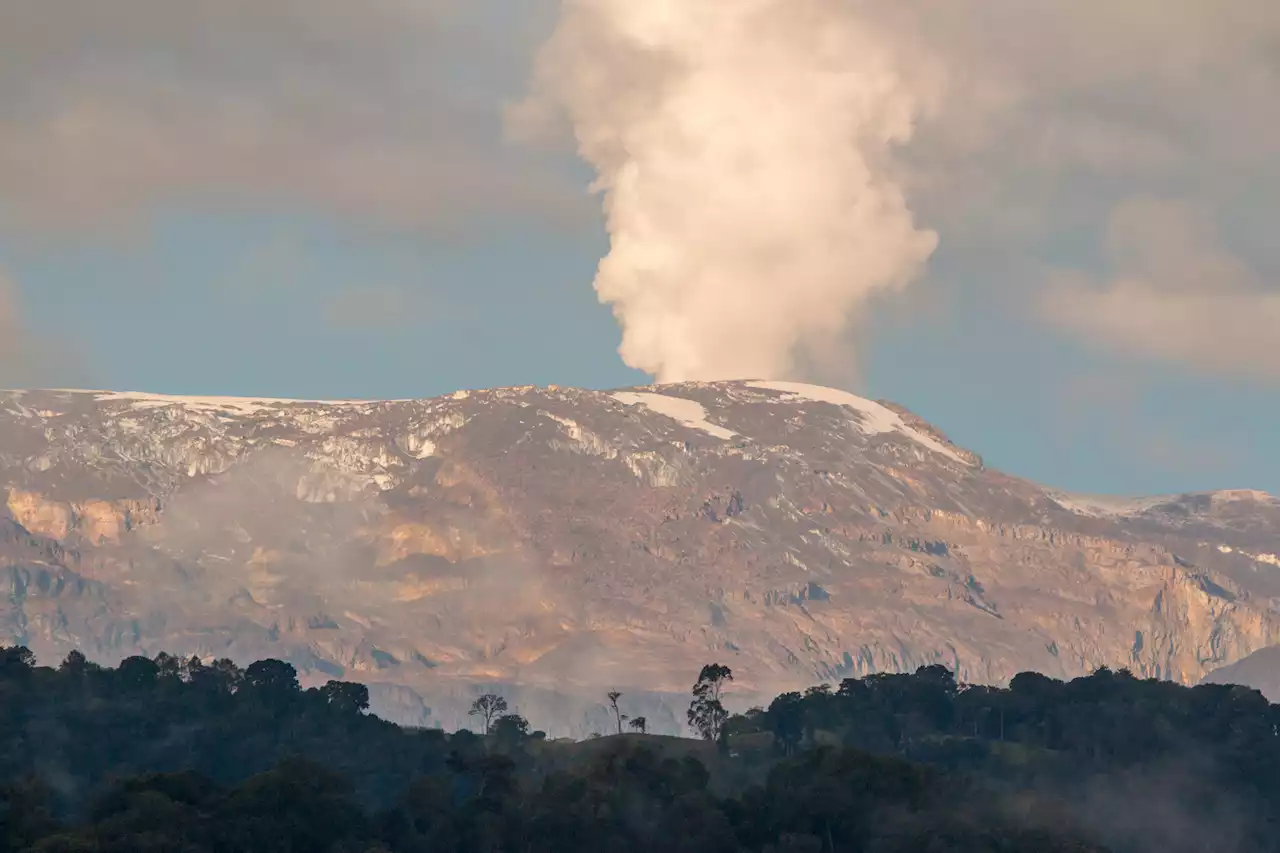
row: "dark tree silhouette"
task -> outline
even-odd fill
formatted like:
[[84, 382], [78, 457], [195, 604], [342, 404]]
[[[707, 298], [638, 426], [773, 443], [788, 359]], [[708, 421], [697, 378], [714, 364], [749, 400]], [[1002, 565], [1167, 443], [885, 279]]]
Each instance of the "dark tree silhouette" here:
[[283, 695], [298, 691], [299, 685], [296, 669], [291, 664], [277, 660], [270, 659], [253, 663], [244, 671], [243, 682], [246, 687], [256, 692], [268, 695]]
[[803, 735], [805, 714], [805, 698], [800, 693], [793, 692], [779, 695], [771, 704], [766, 713], [769, 728], [780, 751], [785, 755], [794, 755], [800, 746]]
[[99, 669], [95, 665], [90, 663], [84, 655], [79, 650], [72, 650], [68, 654], [59, 667], [59, 672], [67, 674], [74, 677], [80, 677], [88, 673], [89, 671]]
[[723, 705], [721, 698], [724, 685], [733, 679], [731, 668], [716, 663], [704, 666], [692, 690], [693, 698], [687, 716], [689, 726], [705, 740], [715, 741], [719, 739], [722, 727], [729, 716]]
[[159, 667], [155, 661], [142, 656], [133, 656], [123, 660], [116, 669], [116, 678], [121, 685], [131, 689], [146, 689], [155, 684], [159, 673]]
[[623, 732], [623, 722], [628, 719], [628, 716], [621, 713], [619, 708], [618, 701], [623, 694], [617, 691], [612, 691], [607, 694], [612, 711], [615, 717], [617, 729], [617, 734], [621, 735]]
[[319, 690], [328, 702], [330, 706], [345, 712], [357, 714], [364, 712], [369, 708], [370, 700], [368, 687], [362, 684], [330, 680]]
[[11, 647], [0, 647], [0, 664], [17, 668], [30, 669], [35, 667], [37, 662], [35, 654], [28, 648], [24, 646], [15, 646]]
[[186, 671], [186, 663], [180, 659], [167, 653], [162, 652], [155, 657], [154, 662], [156, 666], [156, 677], [171, 683], [181, 681]]
[[506, 746], [515, 746], [528, 737], [530, 728], [528, 720], [519, 714], [503, 714], [493, 721], [490, 732], [497, 742]]
[[493, 721], [508, 710], [508, 705], [505, 699], [495, 694], [484, 694], [474, 701], [469, 711], [469, 716], [479, 717], [481, 721], [483, 734], [489, 734]]
[[0, 677], [7, 678], [20, 678], [30, 674], [36, 664], [36, 658], [33, 652], [24, 646], [0, 648]]
[[[1275, 817], [1280, 811], [1280, 708], [1252, 689], [1228, 685], [1184, 686], [1105, 669], [1069, 682], [1023, 673], [1007, 688], [958, 685], [944, 667], [845, 679], [836, 690], [822, 684], [721, 722], [715, 736], [726, 752], [660, 738], [621, 738], [590, 744], [540, 743], [525, 720], [494, 695], [484, 704], [490, 736], [401, 728], [362, 712], [367, 696], [360, 686], [337, 681], [301, 692], [287, 663], [264, 661], [243, 672], [228, 661], [206, 663], [163, 655], [102, 669], [73, 654], [57, 668], [38, 667], [25, 649], [0, 649], [0, 851], [104, 851], [403, 853], [447, 851], [746, 853], [1199, 853], [1280, 853]], [[715, 725], [732, 672], [716, 664], [704, 668], [694, 689], [697, 722]], [[644, 717], [629, 724], [643, 734]]]
[[645, 716], [638, 716], [630, 720], [629, 725], [630, 728], [640, 734], [645, 734], [647, 731], [647, 720]]

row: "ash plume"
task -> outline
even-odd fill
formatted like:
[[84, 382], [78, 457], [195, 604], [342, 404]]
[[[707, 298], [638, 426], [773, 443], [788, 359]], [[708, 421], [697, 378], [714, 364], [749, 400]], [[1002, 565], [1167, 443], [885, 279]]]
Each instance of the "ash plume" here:
[[789, 376], [839, 351], [872, 297], [903, 288], [918, 275], [938, 244], [936, 234], [917, 226], [895, 173], [894, 153], [914, 136], [917, 121], [932, 113], [942, 95], [938, 65], [840, 0], [563, 0], [558, 25], [536, 60], [531, 95], [508, 114], [515, 135], [536, 136], [562, 117], [571, 124], [581, 155], [598, 173], [593, 189], [603, 195], [611, 246], [594, 284], [601, 301], [611, 305], [623, 331], [622, 359], [663, 382]]

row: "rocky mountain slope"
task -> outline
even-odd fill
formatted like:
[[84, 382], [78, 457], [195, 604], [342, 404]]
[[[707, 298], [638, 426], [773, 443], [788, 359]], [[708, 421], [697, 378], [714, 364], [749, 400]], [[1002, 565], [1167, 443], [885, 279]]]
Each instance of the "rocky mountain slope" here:
[[459, 724], [474, 692], [499, 685], [540, 728], [576, 735], [603, 728], [602, 695], [614, 687], [660, 728], [677, 729], [683, 695], [702, 664], [716, 659], [734, 668], [736, 703], [820, 681], [941, 661], [972, 682], [998, 682], [1026, 668], [1068, 677], [1105, 665], [1191, 683], [1280, 639], [1280, 503], [1264, 493], [1237, 491], [1125, 502], [1063, 495], [993, 470], [906, 410], [811, 386], [736, 382], [597, 392], [552, 387], [463, 392], [435, 400], [337, 403], [188, 398], [82, 391], [0, 392], [0, 564], [9, 593], [0, 611], [0, 642], [27, 644], [49, 663], [75, 646], [103, 662], [138, 653], [289, 659], [312, 681], [336, 677], [371, 682], [381, 710], [403, 720]]

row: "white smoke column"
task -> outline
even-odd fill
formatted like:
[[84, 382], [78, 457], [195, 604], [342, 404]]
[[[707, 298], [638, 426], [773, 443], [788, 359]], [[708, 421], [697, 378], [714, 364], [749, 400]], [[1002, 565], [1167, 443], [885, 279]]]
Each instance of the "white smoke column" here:
[[940, 94], [930, 65], [857, 13], [855, 0], [563, 0], [559, 25], [537, 59], [532, 95], [509, 116], [517, 133], [529, 134], [557, 113], [569, 118], [582, 156], [597, 170], [612, 246], [594, 282], [601, 301], [611, 304], [623, 330], [622, 359], [664, 381], [786, 377], [834, 349], [871, 294], [904, 287], [917, 276], [937, 245], [936, 234], [918, 229], [890, 166], [893, 149], [911, 139], [917, 119], [930, 110]]

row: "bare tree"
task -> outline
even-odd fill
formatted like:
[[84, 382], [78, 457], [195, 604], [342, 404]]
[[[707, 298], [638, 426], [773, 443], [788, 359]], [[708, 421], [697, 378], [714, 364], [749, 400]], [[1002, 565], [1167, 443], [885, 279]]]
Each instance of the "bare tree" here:
[[483, 734], [487, 735], [495, 719], [507, 712], [508, 705], [505, 699], [495, 694], [484, 694], [474, 701], [469, 712], [469, 716], [476, 716], [481, 718]]
[[617, 724], [617, 734], [621, 735], [623, 732], [623, 722], [627, 720], [628, 716], [620, 712], [618, 701], [623, 694], [617, 691], [612, 691], [607, 694]]

